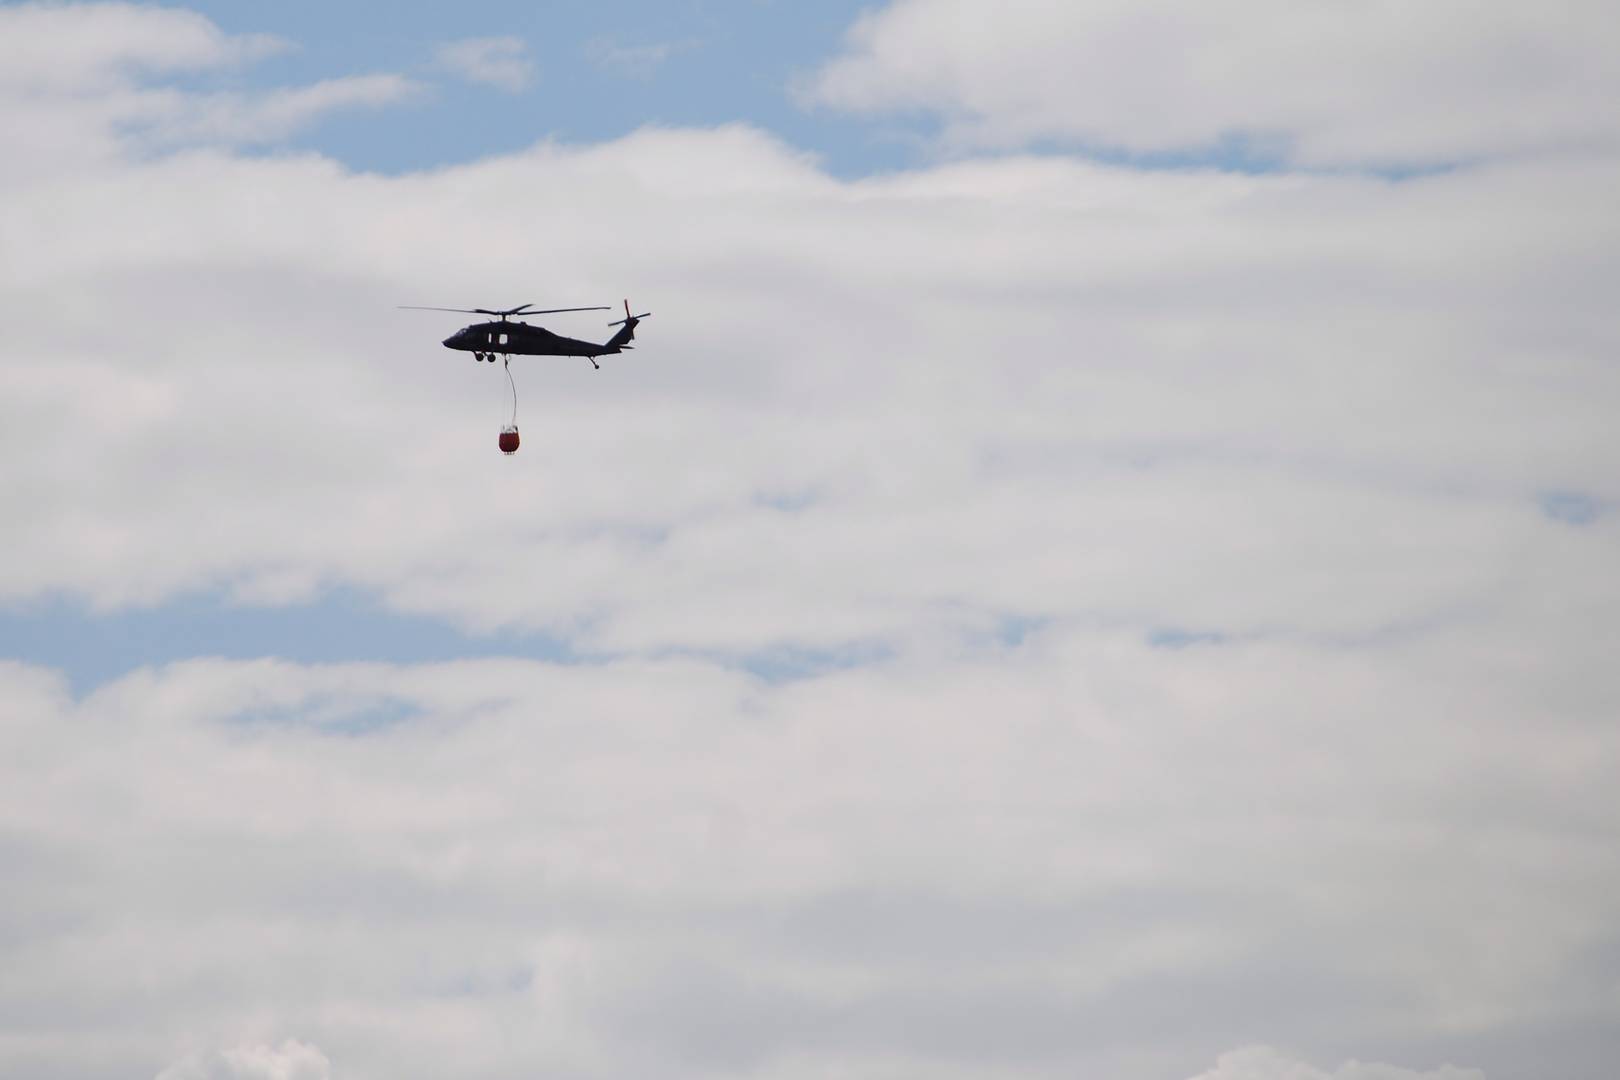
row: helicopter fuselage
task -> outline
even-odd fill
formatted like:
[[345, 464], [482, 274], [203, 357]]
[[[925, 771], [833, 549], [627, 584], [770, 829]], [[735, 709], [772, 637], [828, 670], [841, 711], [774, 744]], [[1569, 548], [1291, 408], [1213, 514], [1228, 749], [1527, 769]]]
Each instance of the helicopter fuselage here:
[[541, 327], [519, 322], [500, 320], [471, 325], [444, 339], [443, 346], [454, 350], [492, 355], [546, 355], [595, 357], [620, 353], [625, 347], [634, 326], [633, 321], [606, 343], [596, 343], [557, 335]]

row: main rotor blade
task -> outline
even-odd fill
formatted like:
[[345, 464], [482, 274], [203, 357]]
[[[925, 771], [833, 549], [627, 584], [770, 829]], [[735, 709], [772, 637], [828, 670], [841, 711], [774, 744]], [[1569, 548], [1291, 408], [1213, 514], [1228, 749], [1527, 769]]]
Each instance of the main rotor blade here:
[[516, 308], [503, 310], [481, 309], [457, 309], [453, 308], [409, 305], [398, 305], [398, 309], [423, 310], [483, 314], [503, 318], [516, 315], [520, 316], [598, 310], [611, 310], [611, 307], [604, 306], [535, 310], [525, 310], [530, 306], [526, 304]]

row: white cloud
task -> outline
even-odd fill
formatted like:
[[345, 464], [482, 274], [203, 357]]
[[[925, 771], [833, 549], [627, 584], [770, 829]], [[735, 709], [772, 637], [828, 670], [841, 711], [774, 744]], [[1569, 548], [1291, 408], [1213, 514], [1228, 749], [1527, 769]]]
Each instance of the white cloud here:
[[408, 101], [419, 93], [418, 85], [399, 75], [380, 74], [335, 78], [300, 87], [274, 90], [260, 95], [222, 94], [167, 95], [147, 116], [147, 137], [166, 142], [255, 143], [279, 141], [316, 121], [326, 114], [341, 109], [382, 107]]
[[[0, 212], [17, 257], [7, 263], [6, 452], [33, 467], [9, 475], [15, 559], [0, 569], [0, 592], [18, 600], [61, 589], [113, 606], [218, 586], [266, 597], [265, 583], [347, 582], [466, 624], [578, 631], [584, 648], [740, 650], [909, 640], [1014, 614], [1222, 632], [1360, 637], [1493, 611], [1543, 573], [1569, 591], [1602, 579], [1614, 518], [1578, 529], [1540, 514], [1537, 498], [1551, 489], [1618, 501], [1606, 306], [1620, 227], [1605, 210], [1620, 172], [1608, 161], [1494, 168], [1398, 185], [1347, 179], [1143, 174], [1066, 163], [1010, 160], [840, 184], [758, 133], [650, 132], [590, 150], [546, 147], [488, 164], [393, 179], [351, 176], [319, 159], [259, 162], [190, 154], [22, 189]], [[503, 376], [436, 344], [460, 318], [392, 310], [401, 301], [466, 306], [608, 302], [627, 292], [658, 313], [642, 330], [646, 347], [594, 374], [581, 362], [516, 360], [528, 445], [499, 472], [485, 460], [506, 407]], [[540, 201], [527, 225], [547, 253], [468, 242], [504, 228], [502, 206]], [[566, 332], [607, 335], [589, 314], [552, 321]], [[796, 513], [770, 505], [782, 493], [809, 499]], [[96, 320], [75, 316], [83, 296], [98, 297]]]
[[599, 37], [587, 42], [585, 55], [599, 68], [630, 78], [649, 78], [671, 56], [698, 46], [696, 40], [669, 41], [635, 45], [625, 45], [612, 39]]
[[[7, 880], [0, 1013], [54, 1019], [33, 1043], [0, 1042], [0, 1071], [22, 1075], [46, 1052], [62, 1076], [124, 1075], [176, 1059], [173, 1046], [261, 1046], [292, 1030], [312, 1049], [268, 1059], [390, 1077], [564, 1075], [849, 1075], [1011, 1072], [1034, 1077], [1191, 1075], [1239, 1030], [1266, 1031], [1283, 1041], [1368, 1047], [1365, 1056], [1453, 1060], [1481, 1042], [1541, 1054], [1548, 1074], [1599, 1080], [1613, 1015], [1600, 993], [1613, 971], [1585, 963], [1612, 938], [1620, 869], [1597, 832], [1612, 813], [1620, 748], [1606, 722], [1548, 714], [1528, 733], [1517, 696], [1580, 667], [1545, 661], [1477, 687], [1440, 677], [1478, 664], [1471, 634], [1453, 631], [1421, 647], [1360, 651], [1272, 644], [1176, 652], [1147, 648], [1131, 633], [1044, 631], [1019, 650], [909, 660], [778, 687], [703, 663], [626, 661], [573, 668], [510, 660], [409, 667], [198, 661], [138, 673], [75, 702], [37, 668], [0, 671], [5, 745], [0, 793]], [[1205, 1080], [1326, 1080], [1255, 1052], [1224, 1059]], [[241, 1075], [266, 1053], [186, 1055], [165, 1079]], [[1407, 1080], [1407, 1074], [1351, 1065], [1330, 1080]], [[1477, 1073], [1437, 1071], [1422, 1080], [1476, 1080]], [[1492, 1079], [1536, 1074], [1505, 1066]]]
[[258, 1045], [245, 1045], [207, 1055], [196, 1055], [161, 1072], [156, 1080], [331, 1080], [331, 1063], [318, 1048], [300, 1043], [295, 1040], [287, 1040], [278, 1046]]
[[0, 88], [41, 94], [103, 92], [146, 74], [202, 70], [239, 65], [287, 48], [287, 43], [268, 34], [225, 35], [207, 18], [194, 12], [129, 3], [92, 3], [88, 4], [26, 3], [0, 7]]
[[468, 81], [487, 84], [515, 93], [522, 91], [532, 84], [535, 72], [534, 64], [527, 53], [527, 45], [521, 38], [509, 36], [464, 39], [448, 43], [438, 50], [436, 61], [439, 67]]
[[1570, 0], [1556, 4], [1396, 3], [1337, 4], [1327, 0], [1250, 0], [1217, 8], [1191, 0], [1114, 0], [1058, 5], [1037, 0], [897, 0], [861, 19], [849, 35], [846, 52], [826, 65], [805, 87], [811, 101], [862, 111], [923, 110], [941, 115], [950, 141], [969, 146], [1016, 146], [1040, 139], [1073, 140], [1098, 148], [1140, 153], [1205, 151], [1235, 137], [1307, 165], [1424, 165], [1540, 150], [1616, 146], [1620, 123], [1607, 103], [1620, 95], [1620, 22], [1607, 0]]
[[0, 161], [0, 180], [49, 182], [67, 172], [109, 167], [128, 153], [186, 144], [278, 142], [336, 109], [393, 105], [411, 99], [421, 88], [401, 76], [389, 74], [340, 77], [305, 86], [250, 93], [176, 89], [162, 84], [164, 74], [227, 68], [244, 64], [288, 46], [278, 39], [260, 35], [226, 35], [204, 17], [192, 12], [128, 4], [26, 4], [0, 9], [0, 143], [29, 150]]
[[1255, 1047], [1223, 1054], [1215, 1068], [1200, 1074], [1191, 1080], [1485, 1080], [1485, 1074], [1478, 1070], [1447, 1065], [1433, 1071], [1418, 1071], [1382, 1064], [1350, 1062], [1331, 1072], [1321, 1070], [1273, 1049], [1265, 1047]]

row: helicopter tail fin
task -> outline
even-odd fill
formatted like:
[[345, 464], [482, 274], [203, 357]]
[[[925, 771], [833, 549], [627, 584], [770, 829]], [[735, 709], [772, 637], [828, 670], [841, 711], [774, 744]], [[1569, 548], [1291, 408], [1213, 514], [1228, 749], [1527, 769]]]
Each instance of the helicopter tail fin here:
[[610, 324], [623, 327], [605, 344], [604, 349], [616, 351], [630, 348], [629, 342], [633, 339], [635, 330], [641, 319], [648, 317], [651, 313], [644, 313], [640, 315], [632, 315], [626, 299], [625, 304], [626, 318]]
[[627, 347], [628, 343], [633, 339], [635, 327], [637, 320], [632, 319], [625, 321], [621, 329], [606, 342], [605, 349], [616, 350]]

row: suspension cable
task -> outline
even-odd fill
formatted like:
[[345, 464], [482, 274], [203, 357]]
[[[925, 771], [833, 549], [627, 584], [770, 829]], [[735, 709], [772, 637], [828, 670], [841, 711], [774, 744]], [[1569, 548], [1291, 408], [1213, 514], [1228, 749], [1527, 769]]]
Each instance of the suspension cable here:
[[510, 370], [510, 356], [504, 358], [504, 365], [511, 390], [512, 396], [512, 418], [511, 423], [514, 428], [516, 426], [517, 398], [517, 393], [515, 385], [515, 381]]

